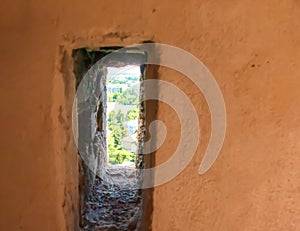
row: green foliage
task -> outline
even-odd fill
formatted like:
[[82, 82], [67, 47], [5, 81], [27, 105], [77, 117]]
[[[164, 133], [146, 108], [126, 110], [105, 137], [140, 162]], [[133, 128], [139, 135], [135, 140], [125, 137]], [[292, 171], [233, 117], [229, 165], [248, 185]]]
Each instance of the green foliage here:
[[108, 93], [108, 102], [118, 102], [119, 104], [128, 105], [138, 105], [139, 101], [139, 94], [138, 89], [132, 88], [131, 88], [121, 92]]
[[112, 125], [122, 125], [125, 121], [125, 117], [123, 113], [122, 114], [121, 110], [118, 110], [117, 114], [115, 111], [111, 111], [108, 116], [108, 120], [109, 126]]
[[112, 135], [114, 139], [115, 148], [116, 147], [117, 147], [121, 145], [121, 141], [128, 133], [127, 129], [123, 126], [124, 125], [118, 126], [113, 125], [111, 126], [112, 130]]
[[135, 120], [139, 118], [139, 109], [136, 107], [132, 109], [127, 112], [126, 117], [126, 121]]
[[107, 118], [108, 122], [109, 126], [111, 124], [116, 124], [117, 123], [116, 118], [116, 112], [115, 111], [111, 111], [108, 116], [108, 120]]
[[116, 144], [116, 141], [113, 133], [111, 133], [111, 134], [108, 138], [109, 140], [108, 145], [109, 163], [114, 164], [121, 164], [125, 161], [135, 162], [135, 154], [127, 151], [121, 148], [120, 145]]
[[108, 119], [108, 128], [111, 132], [111, 136], [112, 136], [114, 140], [113, 139], [114, 147], [116, 148], [121, 145], [121, 139], [122, 139], [128, 134], [128, 130], [125, 128], [123, 124], [125, 120], [125, 117], [123, 113], [119, 110], [117, 113], [115, 111], [111, 111], [109, 114]]
[[116, 102], [117, 102], [124, 105], [138, 105], [139, 103], [139, 96], [138, 89], [127, 89], [118, 96]]
[[121, 110], [118, 110], [117, 114], [116, 115], [117, 124], [118, 122], [121, 126], [125, 121], [125, 117], [123, 113], [122, 114]]
[[121, 164], [125, 161], [135, 162], [135, 154], [133, 153], [131, 153], [123, 149], [114, 149], [116, 150], [111, 150], [110, 149], [111, 153], [109, 153], [109, 162], [112, 164]]
[[111, 111], [109, 114], [108, 119], [108, 128], [111, 132], [109, 137], [108, 138], [108, 145], [109, 163], [114, 164], [120, 164], [124, 162], [125, 161], [130, 161], [134, 162], [135, 160], [135, 154], [129, 152], [121, 148], [121, 141], [128, 133], [127, 129], [125, 128], [123, 124], [125, 120], [125, 116], [120, 110], [116, 113], [115, 111]]
[[117, 102], [117, 99], [120, 97], [121, 93], [120, 92], [117, 92], [113, 93], [108, 93], [108, 102]]
[[123, 105], [136, 105], [136, 107], [132, 109], [127, 112], [126, 117], [121, 110], [117, 111], [111, 111], [108, 116], [108, 128], [111, 132], [108, 138], [109, 140], [108, 145], [109, 163], [114, 164], [121, 164], [125, 161], [135, 162], [136, 155], [122, 148], [121, 140], [127, 135], [129, 134], [128, 130], [124, 126], [124, 122], [127, 121], [138, 119], [139, 115], [139, 111], [138, 107], [139, 103], [139, 94], [138, 89], [128, 89], [122, 92], [108, 93], [108, 102], [116, 102]]

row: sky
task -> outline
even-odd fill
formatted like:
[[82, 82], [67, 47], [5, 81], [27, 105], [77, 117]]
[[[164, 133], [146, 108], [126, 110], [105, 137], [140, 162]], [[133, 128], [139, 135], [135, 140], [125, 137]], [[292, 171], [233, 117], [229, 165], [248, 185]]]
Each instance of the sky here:
[[111, 78], [114, 78], [118, 76], [129, 76], [127, 75], [135, 76], [139, 76], [140, 74], [140, 68], [139, 66], [129, 65], [127, 66], [118, 68], [116, 67], [108, 67], [108, 71], [107, 75], [108, 79], [109, 82]]

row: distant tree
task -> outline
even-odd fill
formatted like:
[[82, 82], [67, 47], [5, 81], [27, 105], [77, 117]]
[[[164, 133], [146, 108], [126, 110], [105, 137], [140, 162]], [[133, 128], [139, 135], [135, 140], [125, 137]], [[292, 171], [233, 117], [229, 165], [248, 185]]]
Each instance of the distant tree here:
[[128, 89], [126, 90], [120, 94], [121, 95], [117, 98], [117, 102], [124, 105], [138, 105], [139, 103], [139, 96], [138, 89]]
[[111, 111], [108, 116], [108, 121], [109, 125], [112, 124], [116, 124], [117, 123], [116, 112], [115, 111]]
[[113, 97], [113, 102], [116, 102], [118, 98], [119, 96], [120, 98], [120, 92], [116, 92], [115, 94], [114, 92], [112, 99]]
[[116, 119], [119, 124], [123, 124], [125, 120], [125, 116], [124, 115], [121, 111], [122, 110], [118, 110], [118, 111], [116, 115]]
[[121, 144], [121, 141], [128, 133], [127, 129], [122, 125], [112, 125], [110, 130], [112, 130], [112, 135], [114, 139], [114, 144], [117, 149]]
[[112, 164], [121, 164], [125, 161], [135, 162], [135, 154], [127, 151], [128, 150], [120, 149], [116, 149], [109, 157], [109, 162]]
[[113, 133], [113, 131], [108, 138], [109, 142], [108, 141], [108, 145], [109, 163], [114, 164], [121, 164], [125, 161], [135, 162], [135, 154], [123, 149], [122, 148], [120, 145], [116, 145], [115, 137]]
[[108, 102], [116, 102], [119, 97], [120, 97], [121, 93], [119, 92], [113, 92], [115, 93], [112, 92], [110, 93], [108, 93]]
[[118, 110], [117, 114], [114, 110], [110, 112], [108, 116], [108, 119], [109, 125], [123, 124], [125, 121], [125, 117], [121, 110]]
[[136, 157], [134, 153], [129, 152], [123, 149], [121, 141], [125, 136], [129, 134], [128, 130], [124, 126], [124, 122], [126, 121], [138, 119], [139, 113], [138, 104], [139, 106], [139, 94], [138, 89], [128, 89], [122, 92], [110, 93], [108, 95], [108, 102], [117, 102], [124, 105], [134, 105], [137, 106], [127, 112], [126, 117], [121, 110], [115, 111], [111, 111], [108, 116], [108, 128], [111, 132], [108, 138], [108, 146], [109, 162], [112, 164], [120, 164], [125, 161], [129, 161], [134, 162]]
[[126, 115], [126, 119], [127, 121], [134, 120], [138, 119], [139, 115], [139, 109], [136, 107], [128, 111]]
[[111, 111], [109, 114], [108, 119], [108, 128], [111, 132], [111, 135], [113, 140], [110, 140], [111, 143], [113, 141], [114, 146], [112, 147], [116, 149], [120, 148], [121, 144], [121, 139], [123, 139], [128, 133], [128, 131], [124, 126], [125, 117], [123, 113], [119, 110], [117, 113], [115, 111]]

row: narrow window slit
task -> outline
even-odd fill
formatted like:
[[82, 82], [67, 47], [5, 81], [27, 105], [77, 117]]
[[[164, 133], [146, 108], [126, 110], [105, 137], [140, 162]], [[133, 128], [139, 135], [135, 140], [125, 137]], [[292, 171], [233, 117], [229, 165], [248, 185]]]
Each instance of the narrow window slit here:
[[[139, 154], [144, 141], [145, 105], [139, 101], [143, 93], [142, 81], [145, 77], [145, 67], [143, 63], [147, 55], [140, 52], [114, 53], [119, 47], [103, 47], [96, 49], [90, 49], [84, 48], [73, 50], [74, 72], [76, 79], [76, 89], [86, 74], [95, 76], [97, 87], [94, 92], [98, 99], [94, 110], [91, 114], [95, 113], [97, 130], [92, 145], [79, 147], [79, 152], [87, 152], [89, 161], [89, 168], [86, 162], [82, 161], [83, 182], [79, 185], [81, 198], [80, 224], [83, 230], [139, 230], [142, 218], [142, 194], [136, 185], [142, 180], [137, 170], [144, 166], [143, 155]], [[83, 114], [78, 113], [78, 127], [80, 140], [80, 131], [84, 130], [90, 117]], [[101, 66], [97, 66], [100, 59], [113, 53], [113, 59]], [[93, 84], [86, 84], [86, 86], [93, 86]], [[92, 171], [90, 165], [94, 166]]]

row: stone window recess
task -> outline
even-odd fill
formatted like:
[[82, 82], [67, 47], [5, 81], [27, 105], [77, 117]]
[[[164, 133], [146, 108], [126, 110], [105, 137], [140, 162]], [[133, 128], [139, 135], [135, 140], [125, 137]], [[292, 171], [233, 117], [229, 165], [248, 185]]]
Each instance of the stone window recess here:
[[[125, 169], [114, 168], [108, 165], [106, 141], [106, 111], [107, 105], [106, 76], [108, 67], [123, 67], [129, 65], [139, 65], [141, 70], [141, 75], [140, 80], [145, 78], [145, 63], [147, 58], [146, 54], [138, 50], [125, 49], [115, 51], [121, 47], [104, 47], [102, 48], [92, 49], [84, 48], [73, 50], [74, 72], [76, 79], [76, 88], [80, 90], [77, 95], [78, 146], [79, 153], [82, 159], [83, 178], [83, 182], [80, 186], [81, 202], [81, 226], [86, 230], [93, 230], [93, 227], [103, 228], [116, 227], [116, 230], [133, 230], [138, 229], [139, 221], [141, 217], [141, 194], [139, 190], [123, 190], [115, 183], [123, 177], [127, 184], [137, 184], [142, 181], [142, 177], [138, 171]], [[145, 135], [145, 105], [143, 101], [140, 106], [140, 111], [138, 135], [138, 153], [143, 149], [143, 143]], [[128, 208], [128, 213], [120, 211], [113, 210], [101, 205], [107, 199], [111, 200], [112, 208], [117, 200], [123, 200], [120, 198], [125, 198], [124, 203], [131, 204], [126, 200], [126, 196], [131, 198], [131, 202], [136, 205]], [[99, 211], [110, 213], [115, 212], [115, 213], [122, 212], [118, 221], [112, 219], [117, 215], [101, 214], [97, 213], [97, 208], [93, 212], [92, 206], [94, 202], [100, 206]], [[138, 154], [136, 159], [136, 166], [138, 170], [144, 166], [143, 156]], [[141, 80], [140, 95], [143, 98], [143, 87]], [[109, 54], [109, 59], [102, 58]], [[106, 199], [104, 195], [110, 195]], [[122, 177], [115, 177], [122, 175]]]

